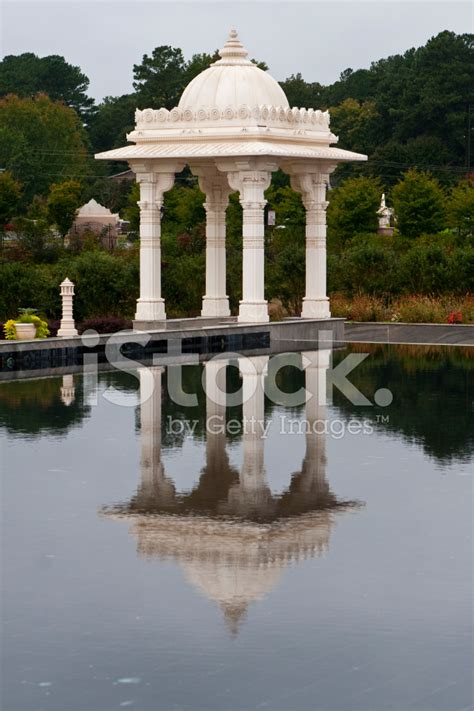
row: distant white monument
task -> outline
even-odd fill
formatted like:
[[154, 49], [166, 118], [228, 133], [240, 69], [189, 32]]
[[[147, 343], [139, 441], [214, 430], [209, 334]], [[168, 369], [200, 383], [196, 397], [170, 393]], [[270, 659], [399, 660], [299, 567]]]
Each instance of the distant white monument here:
[[389, 236], [393, 235], [393, 226], [391, 226], [391, 222], [393, 217], [394, 212], [392, 208], [387, 207], [385, 197], [385, 193], [383, 193], [381, 199], [380, 206], [377, 212], [379, 225], [378, 232], [379, 234], [383, 234]]

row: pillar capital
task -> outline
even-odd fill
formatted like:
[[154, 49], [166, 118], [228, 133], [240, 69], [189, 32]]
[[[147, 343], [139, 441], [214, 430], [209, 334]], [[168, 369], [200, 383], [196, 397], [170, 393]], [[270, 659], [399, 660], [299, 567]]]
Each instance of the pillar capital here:
[[232, 189], [238, 191], [240, 195], [240, 203], [244, 209], [254, 209], [261, 210], [266, 206], [266, 201], [263, 196], [265, 191], [270, 186], [271, 180], [271, 172], [267, 170], [240, 170], [238, 171], [232, 171], [228, 173], [228, 181]]
[[232, 191], [227, 180], [226, 175], [218, 171], [214, 165], [197, 165], [192, 167], [193, 173], [198, 176], [198, 180], [200, 189], [206, 196], [206, 201], [204, 204], [206, 211], [225, 211], [228, 205], [229, 196]]
[[329, 180], [329, 175], [325, 173], [294, 173], [290, 174], [290, 179], [291, 187], [296, 191], [301, 193], [303, 202], [305, 206], [306, 210], [326, 209], [328, 203], [325, 200], [326, 194], [326, 190]]

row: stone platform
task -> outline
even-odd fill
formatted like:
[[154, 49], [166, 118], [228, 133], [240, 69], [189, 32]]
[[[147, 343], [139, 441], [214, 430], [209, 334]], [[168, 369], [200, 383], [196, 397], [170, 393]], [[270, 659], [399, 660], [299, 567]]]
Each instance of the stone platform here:
[[80, 336], [27, 341], [0, 341], [0, 381], [78, 372], [82, 370], [85, 354], [96, 354], [100, 369], [110, 368], [105, 349], [112, 335], [115, 343], [115, 358], [130, 366], [130, 361], [145, 362], [153, 358], [155, 365], [185, 362], [197, 356], [203, 360], [215, 354], [228, 352], [250, 355], [317, 349], [319, 338], [333, 344], [344, 342], [344, 318], [314, 319], [289, 318], [282, 321], [259, 324], [241, 324], [232, 319], [193, 319], [166, 320], [163, 328], [144, 332], [136, 330], [104, 335]]
[[345, 323], [345, 339], [349, 342], [379, 343], [392, 344], [474, 346], [474, 324], [458, 324], [454, 325], [442, 324], [391, 323], [359, 322], [359, 323]]

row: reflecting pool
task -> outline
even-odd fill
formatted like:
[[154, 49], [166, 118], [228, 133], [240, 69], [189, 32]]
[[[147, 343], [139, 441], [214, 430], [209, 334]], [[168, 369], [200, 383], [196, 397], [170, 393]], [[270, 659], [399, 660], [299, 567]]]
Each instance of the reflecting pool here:
[[[175, 367], [145, 366], [132, 373], [109, 372], [0, 383], [1, 521], [1, 709], [7, 711], [107, 711], [120, 708], [224, 710], [257, 709], [342, 711], [394, 709], [460, 711], [472, 707], [473, 636], [472, 631], [472, 476], [474, 468], [474, 359], [472, 349], [357, 345], [342, 350], [293, 353], [288, 363], [267, 355]], [[368, 355], [347, 375], [354, 389], [331, 387], [335, 371], [348, 355]], [[353, 402], [356, 389], [363, 401]]]

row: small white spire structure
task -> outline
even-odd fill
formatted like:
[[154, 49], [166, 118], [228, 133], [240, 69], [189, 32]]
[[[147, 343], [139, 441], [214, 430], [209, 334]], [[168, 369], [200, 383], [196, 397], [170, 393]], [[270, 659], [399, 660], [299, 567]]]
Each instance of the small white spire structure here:
[[383, 193], [381, 199], [380, 206], [377, 212], [378, 216], [379, 226], [380, 229], [390, 229], [390, 222], [393, 211], [392, 209], [387, 207], [385, 199], [385, 193]]
[[77, 336], [78, 334], [73, 317], [73, 308], [74, 286], [73, 282], [66, 277], [60, 285], [60, 291], [62, 299], [62, 317], [59, 329], [57, 335], [60, 337], [66, 337]]

